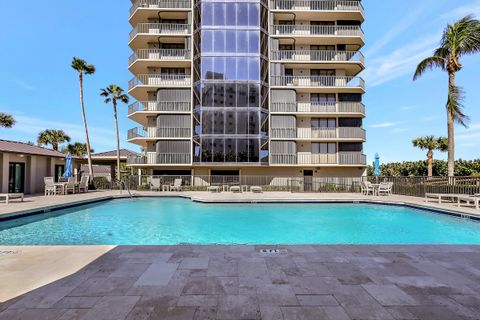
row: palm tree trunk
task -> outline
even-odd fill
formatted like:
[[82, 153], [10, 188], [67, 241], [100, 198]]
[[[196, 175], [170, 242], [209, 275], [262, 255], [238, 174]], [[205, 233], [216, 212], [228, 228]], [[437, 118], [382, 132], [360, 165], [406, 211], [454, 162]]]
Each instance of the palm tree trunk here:
[[119, 130], [118, 125], [117, 110], [116, 101], [114, 98], [113, 102], [114, 120], [115, 121], [116, 133], [117, 153], [117, 178], [119, 181], [121, 177], [120, 174], [120, 149]]
[[431, 150], [429, 150], [427, 154], [427, 161], [428, 173], [428, 177], [433, 177], [433, 151]]
[[[448, 136], [448, 177], [454, 177], [455, 156], [455, 152], [454, 125], [454, 116], [451, 110], [447, 108], [447, 114]], [[453, 94], [452, 93], [455, 87], [455, 75], [452, 71], [449, 74], [449, 94]]]
[[87, 155], [89, 171], [90, 175], [90, 182], [94, 181], [93, 180], [93, 168], [91, 156], [91, 150], [89, 138], [88, 129], [85, 111], [83, 95], [83, 75], [81, 72], [79, 76], [80, 92], [80, 102], [81, 106], [82, 116], [84, 127], [86, 138]]

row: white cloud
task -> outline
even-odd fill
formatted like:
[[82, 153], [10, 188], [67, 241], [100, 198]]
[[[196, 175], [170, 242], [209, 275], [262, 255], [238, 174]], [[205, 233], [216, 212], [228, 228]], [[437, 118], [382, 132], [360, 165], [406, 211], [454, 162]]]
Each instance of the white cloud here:
[[372, 128], [384, 128], [393, 127], [399, 124], [395, 122], [382, 122], [384, 123], [380, 123], [369, 126]]
[[480, 12], [480, 1], [476, 1], [468, 5], [460, 6], [458, 7], [453, 10], [446, 13], [440, 16], [440, 19], [444, 19], [448, 20], [455, 19], [460, 19], [468, 15], [473, 14], [477, 16], [478, 16], [478, 12]]
[[17, 79], [13, 80], [13, 82], [19, 86], [29, 91], [37, 91], [37, 88], [34, 86], [24, 81]]

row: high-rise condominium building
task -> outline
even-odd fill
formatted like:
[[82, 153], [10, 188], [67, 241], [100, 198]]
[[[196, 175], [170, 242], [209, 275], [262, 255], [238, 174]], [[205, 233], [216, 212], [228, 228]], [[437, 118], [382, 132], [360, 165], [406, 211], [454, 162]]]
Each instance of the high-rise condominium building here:
[[129, 17], [132, 28], [129, 44], [133, 51], [129, 61], [129, 70], [136, 76], [129, 82], [129, 93], [138, 101], [129, 107], [129, 118], [140, 125], [128, 132], [128, 141], [142, 146], [144, 156], [129, 159], [129, 164], [153, 175], [251, 175], [274, 176], [360, 176], [365, 173], [366, 163], [363, 147], [366, 137], [362, 124], [366, 112], [361, 98], [365, 91], [364, 80], [357, 75], [364, 69], [364, 58], [360, 50], [364, 44], [364, 34], [361, 26], [364, 20], [364, 11], [360, 0], [134, 0]]

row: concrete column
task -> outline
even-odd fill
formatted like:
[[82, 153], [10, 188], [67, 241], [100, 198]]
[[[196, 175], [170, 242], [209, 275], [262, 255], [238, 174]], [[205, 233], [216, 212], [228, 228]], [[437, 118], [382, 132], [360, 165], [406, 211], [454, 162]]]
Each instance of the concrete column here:
[[1, 171], [0, 176], [0, 192], [3, 193], [8, 193], [8, 189], [9, 171], [9, 154], [7, 153], [2, 153], [0, 157], [0, 167]]
[[114, 181], [116, 176], [116, 166], [115, 164], [111, 164], [110, 167], [111, 173], [111, 177], [112, 181]]
[[35, 156], [28, 156], [26, 160], [26, 165], [25, 172], [26, 170], [25, 184], [26, 182], [25, 189], [26, 193], [28, 193], [33, 194], [37, 192], [36, 180], [37, 170], [36, 172], [37, 161], [37, 157]]

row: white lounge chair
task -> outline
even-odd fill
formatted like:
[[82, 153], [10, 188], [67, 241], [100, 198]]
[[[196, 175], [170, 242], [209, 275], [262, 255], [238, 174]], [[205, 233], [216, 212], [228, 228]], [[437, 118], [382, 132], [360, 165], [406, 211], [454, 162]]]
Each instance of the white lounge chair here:
[[231, 186], [230, 188], [230, 192], [235, 193], [241, 193], [241, 187], [239, 186]]
[[470, 202], [478, 211], [480, 208], [480, 195], [475, 195], [471, 196], [469, 195], [466, 195], [462, 196], [458, 196], [457, 200], [457, 204], [459, 208], [460, 207], [462, 203], [463, 202], [464, 202], [468, 205], [470, 205]]
[[77, 193], [76, 192], [76, 181], [75, 177], [72, 177], [68, 178], [68, 181], [65, 186], [65, 194], [68, 194], [70, 192], [73, 194]]
[[88, 175], [83, 175], [81, 178], [81, 180], [78, 186], [78, 193], [83, 192], [87, 193], [89, 188], [89, 184], [90, 176]]
[[182, 188], [182, 179], [175, 179], [174, 182], [174, 184], [170, 186], [170, 191], [176, 191], [180, 192]]
[[378, 188], [378, 195], [392, 195], [392, 193], [393, 183], [389, 182], [383, 182], [382, 184], [381, 182]]
[[207, 189], [207, 191], [209, 191], [213, 193], [219, 193], [221, 192], [221, 188], [218, 186], [209, 186]]
[[51, 195], [55, 195], [57, 194], [58, 186], [55, 185], [55, 182], [53, 177], [44, 177], [45, 191], [45, 196]]
[[22, 203], [24, 200], [24, 194], [22, 193], [6, 193], [4, 194], [0, 194], [0, 197], [7, 199], [5, 201], [6, 204], [9, 204], [10, 199], [16, 199], [20, 198]]
[[259, 186], [251, 186], [250, 189], [251, 192], [254, 193], [262, 193], [263, 191], [261, 187]]
[[466, 195], [462, 194], [446, 194], [430, 193], [426, 193], [425, 196], [425, 202], [430, 202], [431, 199], [437, 200], [438, 204], [442, 204], [444, 202], [442, 201], [454, 202], [458, 202], [458, 198]]

